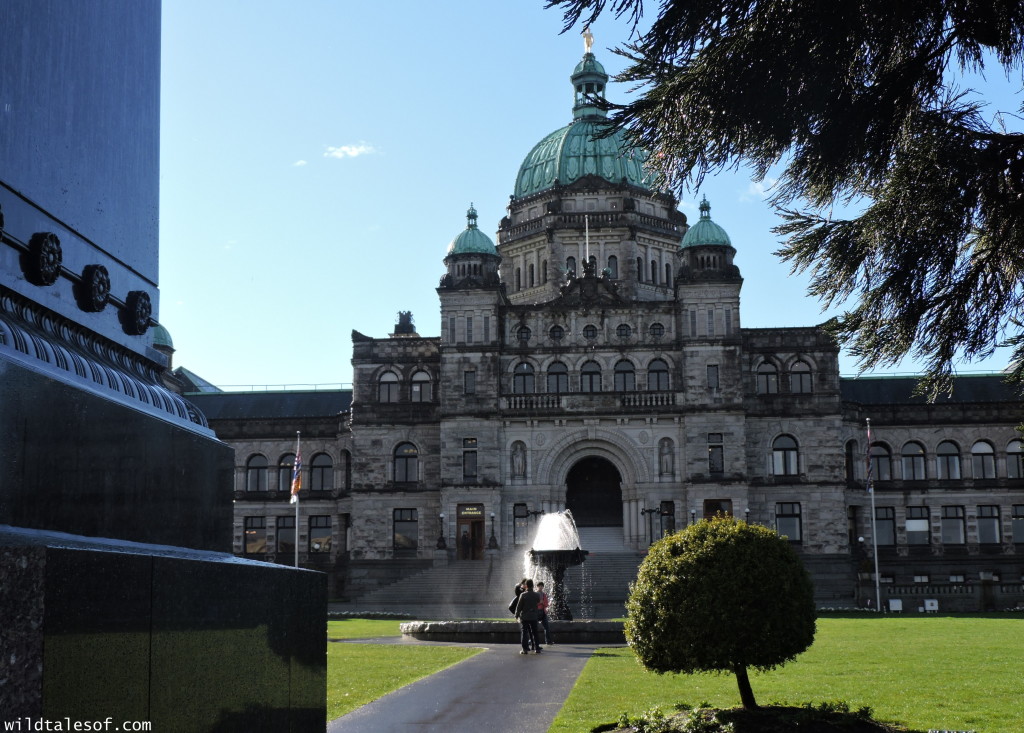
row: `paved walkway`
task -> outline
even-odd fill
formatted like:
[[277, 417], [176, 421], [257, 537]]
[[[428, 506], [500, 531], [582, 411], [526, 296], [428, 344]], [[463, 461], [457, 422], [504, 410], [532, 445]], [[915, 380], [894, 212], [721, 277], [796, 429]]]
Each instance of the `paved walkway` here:
[[[485, 733], [536, 733], [549, 729], [596, 645], [547, 645], [541, 654], [519, 655], [519, 644], [499, 644], [486, 647], [484, 651], [447, 669], [399, 689], [327, 724], [327, 733], [402, 733], [406, 732]], [[364, 643], [424, 644], [402, 636], [384, 639], [360, 640]]]

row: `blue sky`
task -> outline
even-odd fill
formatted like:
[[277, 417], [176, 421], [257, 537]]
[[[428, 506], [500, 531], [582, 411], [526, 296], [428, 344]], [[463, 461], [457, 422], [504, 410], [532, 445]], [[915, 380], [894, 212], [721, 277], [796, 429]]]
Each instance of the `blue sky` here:
[[[448, 242], [466, 227], [465, 213], [471, 201], [479, 212], [481, 229], [493, 239], [523, 158], [542, 137], [571, 121], [572, 92], [568, 77], [584, 51], [578, 28], [561, 36], [561, 13], [543, 8], [543, 0], [358, 3], [340, 0], [167, 0], [163, 4], [161, 150], [160, 320], [171, 332], [176, 350], [174, 361], [222, 387], [334, 384], [351, 382], [351, 330], [381, 338], [392, 332], [398, 310], [411, 310], [421, 336], [439, 335], [438, 283]], [[764, 186], [735, 170], [684, 196], [679, 208], [694, 222], [701, 195], [709, 198], [712, 218], [729, 232], [744, 279], [740, 315], [744, 327], [807, 326], [831, 316], [806, 294], [806, 283], [771, 253], [780, 245], [769, 229], [779, 221], [764, 201]], [[593, 28], [596, 56], [612, 74], [622, 66], [610, 49], [627, 39], [629, 27], [608, 15]], [[1005, 366], [1005, 356], [963, 370], [996, 370]], [[612, 84], [608, 97], [621, 102], [629, 97], [626, 85]], [[855, 374], [856, 364], [844, 354], [841, 373]], [[892, 371], [915, 371], [909, 362]]]

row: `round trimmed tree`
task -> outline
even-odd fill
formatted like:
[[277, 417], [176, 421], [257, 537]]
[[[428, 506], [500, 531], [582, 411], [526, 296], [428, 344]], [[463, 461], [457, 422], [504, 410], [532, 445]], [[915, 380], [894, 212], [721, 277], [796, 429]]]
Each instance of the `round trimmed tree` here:
[[691, 525], [654, 543], [641, 566], [627, 602], [626, 639], [644, 667], [658, 673], [735, 672], [743, 708], [757, 708], [746, 669], [768, 671], [791, 660], [812, 645], [816, 628], [812, 583], [798, 556], [785, 539], [770, 529], [720, 516]]

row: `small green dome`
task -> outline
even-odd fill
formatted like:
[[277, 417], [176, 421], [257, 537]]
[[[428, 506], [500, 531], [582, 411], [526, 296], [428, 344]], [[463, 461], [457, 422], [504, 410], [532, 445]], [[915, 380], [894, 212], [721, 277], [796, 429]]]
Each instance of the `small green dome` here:
[[715, 245], [732, 247], [730, 238], [723, 228], [710, 219], [710, 205], [705, 196], [700, 205], [700, 218], [696, 223], [690, 226], [683, 239], [681, 244], [683, 248], [689, 247]]
[[623, 131], [618, 131], [606, 137], [597, 137], [607, 130], [607, 112], [594, 103], [594, 99], [603, 99], [608, 77], [603, 67], [591, 53], [587, 52], [575, 68], [571, 78], [575, 96], [573, 122], [543, 138], [524, 159], [517, 176], [514, 192], [516, 198], [526, 197], [552, 187], [557, 183], [567, 185], [587, 175], [595, 175], [616, 184], [623, 181], [636, 186], [645, 186], [646, 177], [643, 168], [646, 158], [644, 152], [628, 147]]
[[477, 227], [477, 213], [472, 203], [467, 213], [467, 228], [455, 237], [448, 246], [447, 255], [468, 254], [481, 254], [498, 255], [497, 250], [491, 239]]
[[152, 329], [153, 341], [153, 345], [156, 347], [163, 347], [173, 351], [174, 349], [173, 343], [169, 332], [162, 324], [158, 324]]

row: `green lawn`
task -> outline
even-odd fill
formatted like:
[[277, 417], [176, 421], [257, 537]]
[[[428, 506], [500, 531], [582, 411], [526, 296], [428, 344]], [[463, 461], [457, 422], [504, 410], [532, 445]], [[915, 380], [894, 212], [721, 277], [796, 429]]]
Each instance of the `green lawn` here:
[[[845, 700], [852, 709], [870, 706], [878, 719], [900, 722], [912, 729], [974, 730], [978, 733], [1007, 733], [1024, 730], [1024, 706], [1020, 703], [1024, 684], [1024, 619], [1013, 617], [928, 617], [819, 618], [815, 644], [795, 661], [772, 672], [752, 674], [751, 682], [759, 703], [784, 702], [793, 704]], [[589, 662], [550, 731], [578, 733], [615, 720], [625, 711], [634, 716], [657, 706], [668, 713], [679, 703], [732, 707], [740, 704], [733, 675], [658, 675], [644, 671], [627, 648], [600, 649]]]

